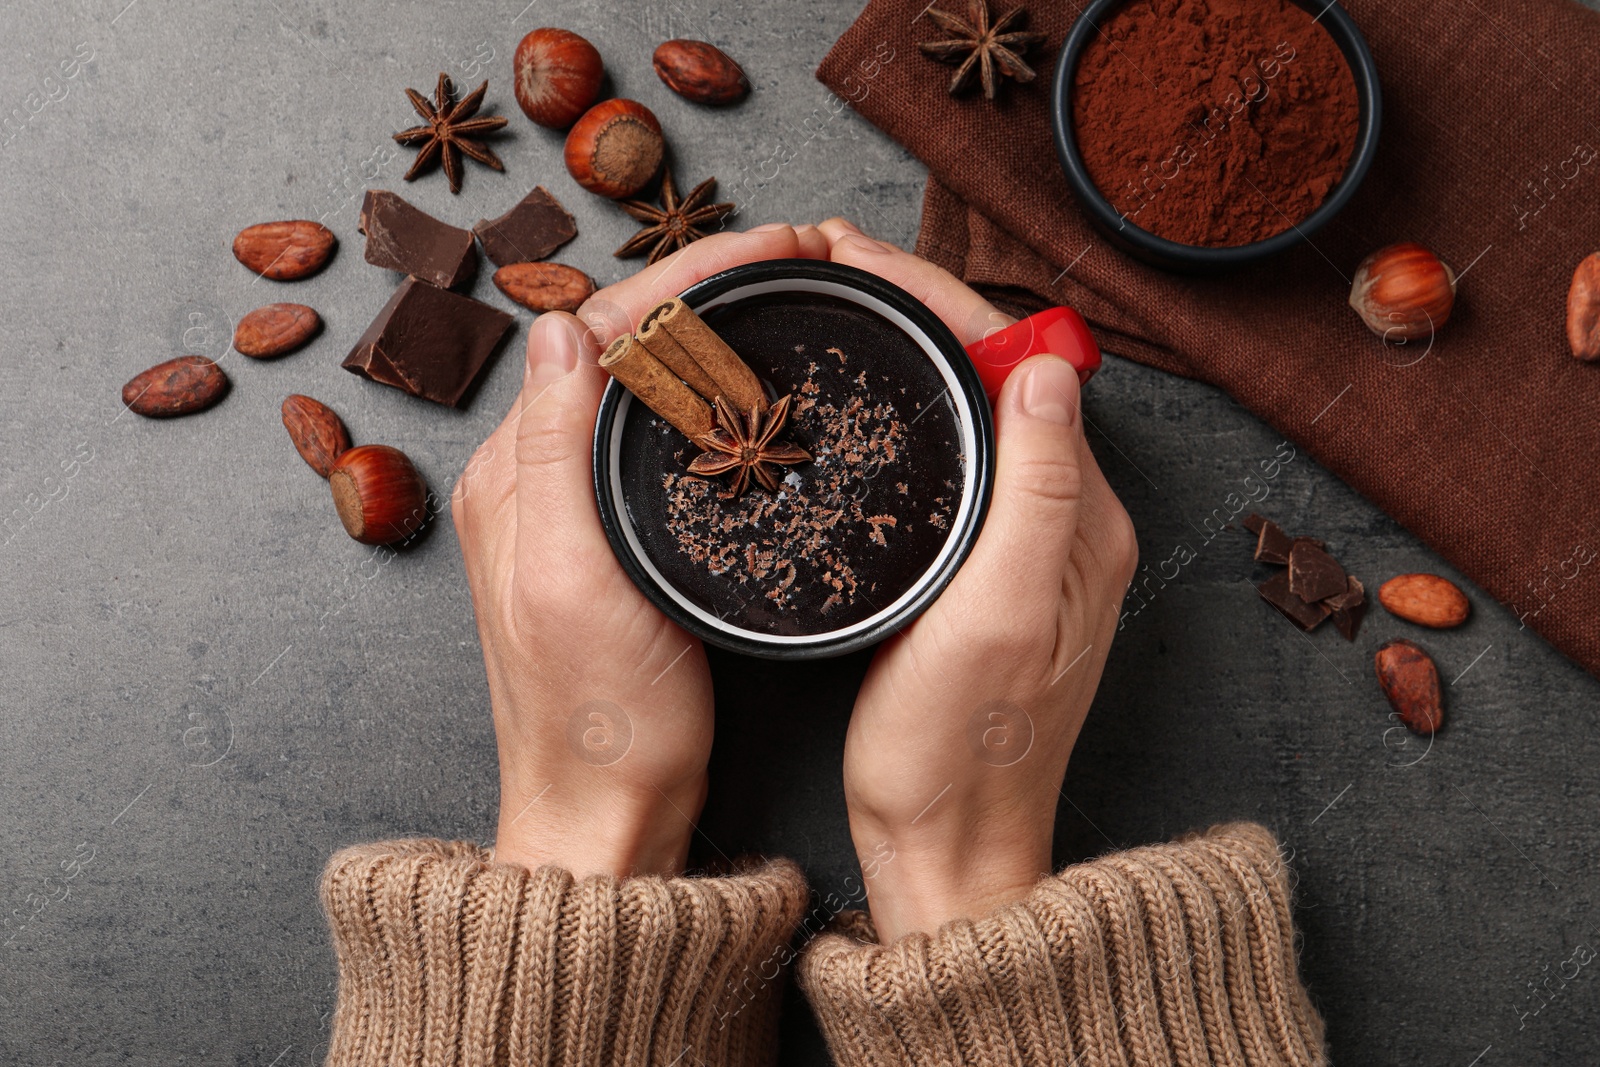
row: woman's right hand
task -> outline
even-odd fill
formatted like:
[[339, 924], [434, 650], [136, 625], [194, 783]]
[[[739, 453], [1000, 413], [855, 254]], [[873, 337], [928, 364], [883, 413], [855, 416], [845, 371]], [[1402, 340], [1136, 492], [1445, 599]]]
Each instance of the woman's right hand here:
[[[973, 552], [939, 600], [908, 629], [885, 643], [876, 654], [856, 701], [845, 748], [844, 781], [852, 836], [867, 879], [869, 905], [881, 942], [911, 931], [932, 932], [949, 919], [979, 916], [1026, 893], [1050, 869], [1054, 817], [1068, 758], [1093, 699], [1138, 557], [1133, 525], [1097, 465], [1083, 433], [1076, 371], [1057, 356], [1036, 356], [1014, 371], [996, 403], [997, 469], [992, 505]], [[835, 219], [822, 224], [832, 260], [864, 269], [896, 283], [930, 306], [966, 345], [1008, 319], [951, 274]]]

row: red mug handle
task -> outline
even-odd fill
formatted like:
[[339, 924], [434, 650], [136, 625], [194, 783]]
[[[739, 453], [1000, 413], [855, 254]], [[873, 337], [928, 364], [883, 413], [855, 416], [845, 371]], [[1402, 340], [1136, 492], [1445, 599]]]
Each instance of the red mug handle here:
[[1049, 353], [1063, 358], [1077, 370], [1081, 384], [1088, 381], [1101, 365], [1101, 353], [1083, 318], [1073, 309], [1057, 306], [1027, 317], [1009, 326], [991, 333], [967, 346], [966, 351], [977, 369], [991, 403], [995, 401], [1005, 380], [1017, 365], [1034, 355]]

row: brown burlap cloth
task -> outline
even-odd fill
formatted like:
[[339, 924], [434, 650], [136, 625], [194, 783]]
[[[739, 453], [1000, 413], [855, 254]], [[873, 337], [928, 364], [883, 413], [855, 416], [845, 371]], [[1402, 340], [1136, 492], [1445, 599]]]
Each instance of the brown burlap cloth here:
[[[1066, 303], [1087, 316], [1104, 350], [1219, 386], [1377, 504], [1584, 668], [1600, 676], [1600, 365], [1575, 361], [1564, 338], [1565, 300], [1573, 270], [1600, 242], [1600, 16], [1568, 0], [1351, 0], [1345, 6], [1365, 34], [1379, 65], [1385, 103], [1380, 153], [1353, 203], [1307, 244], [1265, 266], [1217, 279], [1182, 278], [1140, 265], [1106, 245], [1078, 210], [1059, 168], [1049, 126], [1054, 60], [1081, 4], [1033, 0], [1030, 27], [1048, 32], [1048, 45], [1028, 56], [1041, 76], [1031, 85], [1006, 84], [999, 101], [946, 95], [951, 69], [920, 55], [914, 44], [937, 33], [922, 13], [929, 0], [873, 0], [820, 65], [818, 79], [925, 163], [930, 171], [917, 250], [1013, 310]], [[1366, 253], [1403, 238], [1426, 243], [1462, 274], [1456, 312], [1431, 345], [1386, 348], [1346, 305], [1351, 275]], [[942, 0], [943, 9], [964, 13], [962, 0]]]

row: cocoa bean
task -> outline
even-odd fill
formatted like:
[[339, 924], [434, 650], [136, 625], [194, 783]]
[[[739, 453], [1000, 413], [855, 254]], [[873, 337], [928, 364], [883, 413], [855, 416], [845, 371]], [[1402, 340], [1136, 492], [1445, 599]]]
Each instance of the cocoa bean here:
[[229, 380], [215, 362], [203, 356], [189, 355], [164, 362], [148, 369], [131, 379], [122, 389], [122, 403], [137, 414], [152, 418], [174, 417], [205, 410], [221, 400], [229, 389]]
[[308, 343], [320, 330], [322, 323], [317, 311], [304, 305], [288, 303], [273, 303], [252, 311], [241, 319], [235, 330], [233, 344], [235, 349], [244, 355], [259, 359], [274, 358], [296, 350]]
[[1432, 736], [1443, 723], [1442, 694], [1436, 665], [1424, 650], [1410, 640], [1396, 639], [1381, 645], [1375, 655], [1375, 667], [1380, 685], [1391, 706], [1404, 725], [1413, 732], [1425, 736]]
[[750, 91], [750, 83], [740, 65], [713, 45], [696, 40], [677, 39], [665, 42], [655, 50], [653, 58], [654, 69], [663, 82], [674, 92], [693, 102], [716, 106], [732, 104], [744, 99]]
[[536, 312], [557, 311], [573, 312], [595, 291], [594, 283], [585, 273], [564, 264], [541, 262], [512, 263], [497, 270], [493, 278], [494, 283], [508, 298]]
[[1600, 360], [1600, 253], [1594, 253], [1585, 258], [1576, 269], [1569, 293], [1567, 305], [1567, 334], [1574, 356], [1585, 361]]
[[328, 262], [336, 244], [335, 235], [323, 225], [309, 220], [291, 220], [258, 224], [246, 228], [237, 235], [233, 243], [233, 253], [240, 262], [256, 273], [273, 280], [294, 280], [314, 274]]
[[1470, 601], [1459, 588], [1443, 577], [1424, 573], [1399, 575], [1384, 583], [1378, 593], [1380, 602], [1391, 614], [1414, 623], [1436, 629], [1452, 628], [1465, 622], [1470, 612]]
[[282, 406], [282, 420], [292, 442], [301, 456], [321, 477], [328, 478], [339, 457], [351, 448], [351, 440], [345, 427], [337, 414], [325, 405], [308, 396], [293, 394], [286, 398]]

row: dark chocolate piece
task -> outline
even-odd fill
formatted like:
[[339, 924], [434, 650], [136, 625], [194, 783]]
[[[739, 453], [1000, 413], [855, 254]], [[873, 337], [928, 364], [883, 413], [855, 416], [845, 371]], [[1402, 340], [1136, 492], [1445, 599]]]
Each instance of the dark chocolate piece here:
[[1292, 592], [1307, 602], [1317, 601], [1346, 592], [1347, 577], [1343, 569], [1326, 551], [1307, 539], [1302, 538], [1295, 541], [1289, 555], [1288, 567], [1289, 585]]
[[1258, 561], [1279, 564], [1287, 564], [1293, 543], [1286, 533], [1276, 524], [1268, 520], [1262, 520], [1258, 535], [1258, 543], [1253, 558]]
[[472, 232], [445, 223], [427, 214], [394, 193], [384, 190], [367, 190], [360, 215], [359, 230], [366, 236], [365, 259], [372, 264], [404, 273], [446, 289], [471, 282], [477, 273], [477, 259]]
[[1243, 526], [1250, 532], [1259, 536], [1263, 527], [1270, 521], [1255, 513], [1250, 513], [1242, 522]]
[[1316, 538], [1301, 536], [1297, 536], [1292, 540], [1297, 544], [1303, 542], [1315, 547], [1315, 548], [1326, 551], [1326, 543], [1322, 540]]
[[575, 236], [577, 231], [572, 215], [542, 186], [538, 186], [504, 215], [492, 220], [479, 220], [473, 229], [487, 256], [498, 266], [544, 259]]
[[1331, 613], [1323, 603], [1307, 603], [1289, 589], [1289, 571], [1281, 571], [1257, 587], [1261, 597], [1306, 632], [1313, 630]]
[[1323, 600], [1323, 605], [1330, 609], [1334, 625], [1347, 640], [1354, 641], [1367, 607], [1363, 584], [1353, 576], [1347, 576], [1347, 591]]
[[444, 405], [456, 406], [514, 321], [512, 316], [481, 302], [412, 278], [406, 279], [364, 333], [343, 363], [344, 368], [367, 378]]

